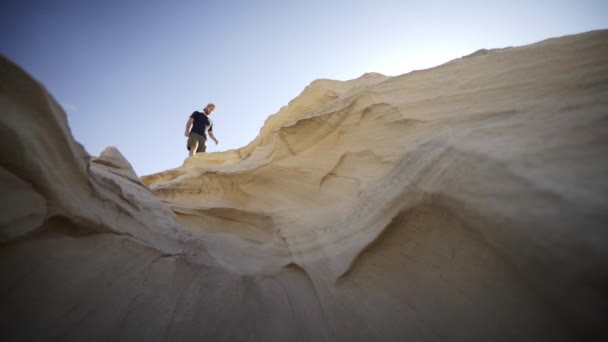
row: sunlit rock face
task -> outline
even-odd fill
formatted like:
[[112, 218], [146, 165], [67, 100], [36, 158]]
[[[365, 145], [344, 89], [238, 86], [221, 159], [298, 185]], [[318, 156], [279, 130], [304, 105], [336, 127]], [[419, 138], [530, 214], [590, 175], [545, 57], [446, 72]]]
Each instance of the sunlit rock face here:
[[608, 31], [596, 31], [515, 48], [483, 50], [434, 68], [391, 77], [370, 73], [351, 81], [316, 80], [279, 112], [269, 117], [256, 139], [242, 149], [192, 156], [179, 168], [139, 178], [118, 150], [109, 147], [98, 157], [90, 157], [72, 137], [63, 111], [41, 86], [8, 60], [0, 60], [0, 182], [2, 189], [0, 224], [0, 328], [6, 340], [209, 341], [550, 341], [606, 340], [608, 293]]

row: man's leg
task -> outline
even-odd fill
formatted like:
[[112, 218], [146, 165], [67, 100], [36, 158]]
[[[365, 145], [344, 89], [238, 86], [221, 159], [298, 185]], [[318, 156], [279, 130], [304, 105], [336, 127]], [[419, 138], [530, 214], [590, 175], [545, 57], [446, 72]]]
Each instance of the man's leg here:
[[197, 148], [195, 153], [204, 153], [206, 149], [206, 142], [205, 137], [198, 135], [197, 134], [196, 139]]
[[189, 156], [193, 156], [197, 151], [198, 150], [200, 145], [199, 141], [200, 137], [199, 135], [193, 132], [191, 132], [189, 137], [188, 138], [187, 144], [189, 152]]
[[189, 155], [189, 156], [193, 156], [196, 152], [198, 148], [198, 140], [195, 144], [190, 146]]

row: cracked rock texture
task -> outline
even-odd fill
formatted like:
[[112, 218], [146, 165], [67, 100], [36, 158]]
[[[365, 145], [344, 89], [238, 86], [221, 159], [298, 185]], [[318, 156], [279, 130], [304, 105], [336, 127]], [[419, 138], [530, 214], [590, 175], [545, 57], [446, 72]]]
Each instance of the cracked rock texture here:
[[575, 341], [607, 340], [608, 292], [608, 31], [596, 31], [514, 48], [483, 50], [434, 68], [391, 77], [370, 73], [352, 81], [317, 80], [266, 122], [257, 138], [242, 149], [192, 156], [181, 167], [139, 178], [118, 150], [109, 146], [99, 157], [90, 157], [71, 135], [64, 112], [42, 86], [8, 60], [0, 58], [0, 277], [0, 332], [6, 341]]

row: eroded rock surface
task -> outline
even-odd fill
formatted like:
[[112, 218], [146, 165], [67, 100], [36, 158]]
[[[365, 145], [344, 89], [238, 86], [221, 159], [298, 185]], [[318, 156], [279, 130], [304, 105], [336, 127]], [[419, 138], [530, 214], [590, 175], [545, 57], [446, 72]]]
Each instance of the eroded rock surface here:
[[63, 112], [42, 87], [9, 61], [1, 60], [0, 179], [2, 186], [0, 270], [0, 328], [12, 340], [107, 340], [420, 341], [540, 341], [601, 340], [608, 337], [604, 325], [608, 312], [608, 181], [608, 31], [596, 31], [515, 48], [485, 50], [434, 68], [393, 77], [370, 73], [351, 81], [316, 80], [279, 112], [269, 117], [256, 139], [241, 149], [200, 155], [187, 159], [183, 166], [139, 179], [119, 151], [111, 147], [93, 159], [72, 138]]

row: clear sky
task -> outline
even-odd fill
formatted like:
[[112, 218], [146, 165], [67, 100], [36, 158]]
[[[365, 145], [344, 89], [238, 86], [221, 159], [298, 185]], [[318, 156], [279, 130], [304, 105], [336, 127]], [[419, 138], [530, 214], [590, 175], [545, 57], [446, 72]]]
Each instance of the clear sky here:
[[212, 116], [219, 145], [208, 142], [208, 152], [224, 151], [244, 146], [256, 137], [265, 120], [296, 96], [312, 81], [319, 78], [346, 80], [371, 72], [396, 75], [437, 65], [481, 49], [524, 45], [548, 38], [608, 28], [608, 0], [447, 1], [331, 0], [266, 1], [262, 0], [175, 1], [163, 0], [120, 1], [56, 0], [3, 0], [0, 5], [0, 52], [14, 61], [45, 85], [66, 111], [73, 134], [91, 155], [98, 155], [107, 146], [116, 146], [129, 160], [140, 176], [180, 166], [187, 156], [185, 126], [190, 114], [212, 101], [218, 106]]

